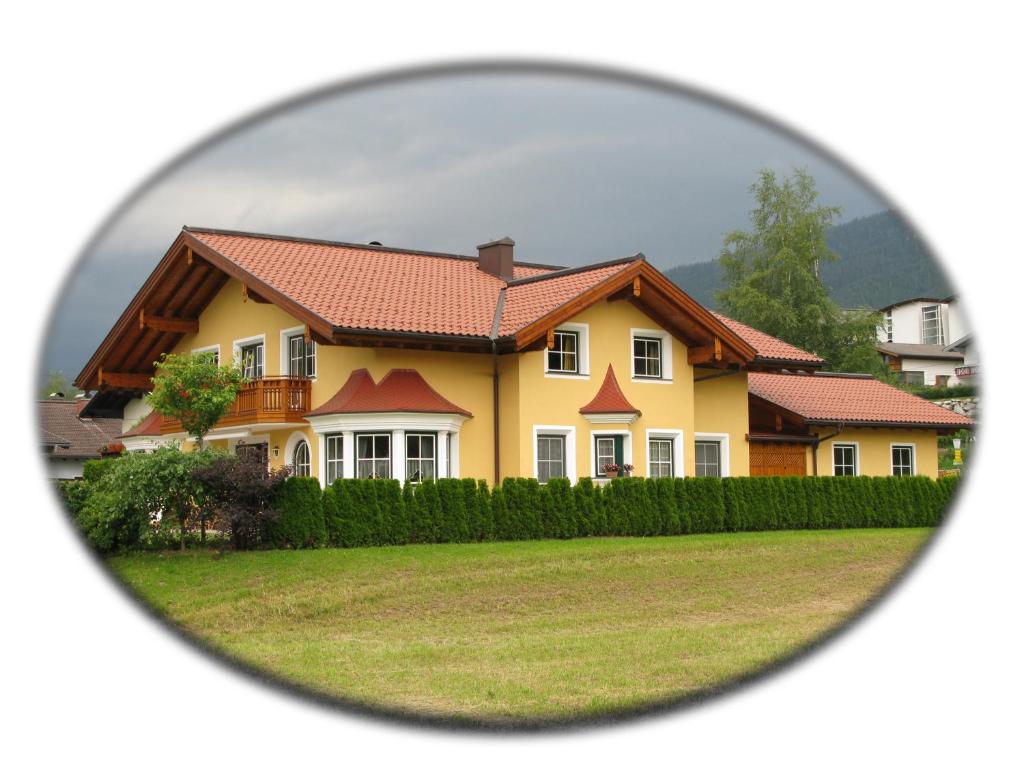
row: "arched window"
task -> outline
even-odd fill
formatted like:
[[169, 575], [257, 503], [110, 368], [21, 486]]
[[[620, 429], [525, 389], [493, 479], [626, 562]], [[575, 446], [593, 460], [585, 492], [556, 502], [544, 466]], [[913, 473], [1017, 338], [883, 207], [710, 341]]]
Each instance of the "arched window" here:
[[293, 475], [304, 477], [310, 476], [310, 449], [307, 441], [301, 440], [296, 445], [293, 452], [292, 461]]

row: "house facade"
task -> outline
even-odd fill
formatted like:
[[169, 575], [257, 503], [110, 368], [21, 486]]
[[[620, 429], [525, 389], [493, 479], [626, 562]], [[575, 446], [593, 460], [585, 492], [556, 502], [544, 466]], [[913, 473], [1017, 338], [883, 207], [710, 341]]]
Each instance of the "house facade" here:
[[[90, 403], [96, 414], [124, 418], [123, 442], [129, 450], [147, 450], [166, 442], [191, 445], [178, 422], [147, 413], [144, 397], [160, 354], [213, 353], [220, 361], [239, 360], [248, 380], [231, 410], [205, 439], [234, 453], [251, 452], [328, 483], [339, 477], [385, 476], [413, 482], [430, 477], [472, 477], [494, 482], [505, 477], [607, 478], [607, 465], [631, 465], [639, 476], [748, 475], [753, 471], [751, 453], [763, 450], [751, 438], [750, 376], [814, 376], [824, 360], [704, 308], [648, 264], [642, 255], [570, 269], [514, 261], [514, 242], [506, 238], [480, 246], [475, 257], [185, 227], [75, 382], [98, 393]], [[937, 432], [961, 426], [933, 421], [915, 427], [915, 471], [932, 475]], [[862, 471], [883, 474], [889, 450], [875, 462], [873, 443], [863, 439]], [[814, 469], [805, 459], [802, 474]]]
[[931, 386], [950, 386], [968, 382], [969, 374], [966, 369], [963, 350], [953, 343], [969, 334], [957, 297], [952, 296], [942, 299], [922, 297], [909, 299], [881, 308], [882, 324], [878, 330], [878, 349], [885, 363], [894, 371], [899, 373], [906, 383]]

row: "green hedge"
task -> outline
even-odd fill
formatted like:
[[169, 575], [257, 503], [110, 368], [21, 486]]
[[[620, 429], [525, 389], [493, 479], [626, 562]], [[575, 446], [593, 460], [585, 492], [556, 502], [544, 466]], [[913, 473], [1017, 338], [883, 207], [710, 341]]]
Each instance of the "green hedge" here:
[[278, 491], [275, 505], [278, 515], [276, 519], [267, 525], [267, 539], [274, 547], [294, 549], [323, 546], [327, 543], [327, 535], [323, 496], [318, 479], [309, 477], [290, 477], [283, 483]]
[[958, 477], [948, 477], [937, 481], [922, 477], [746, 477], [738, 478], [618, 478], [602, 486], [585, 477], [573, 486], [565, 478], [542, 485], [529, 478], [508, 478], [492, 490], [482, 481], [445, 479], [401, 486], [396, 480], [338, 480], [323, 492], [323, 505], [328, 545], [342, 547], [601, 536], [648, 536], [739, 531], [881, 527], [925, 527], [938, 525], [956, 488]]
[[[491, 490], [484, 481], [443, 479], [412, 485], [384, 479], [339, 479], [322, 492], [315, 478], [291, 477], [282, 486], [274, 503], [279, 516], [268, 525], [267, 540], [274, 547], [296, 548], [324, 546], [345, 547], [601, 536], [648, 536], [747, 531], [881, 527], [925, 527], [939, 524], [958, 485], [958, 475], [935, 480], [923, 477], [845, 477], [617, 478], [602, 486], [585, 477], [574, 485], [560, 478], [541, 486], [535, 479], [509, 478]], [[115, 460], [88, 462], [94, 480], [59, 485], [66, 504], [76, 517], [94, 505], [84, 494]]]

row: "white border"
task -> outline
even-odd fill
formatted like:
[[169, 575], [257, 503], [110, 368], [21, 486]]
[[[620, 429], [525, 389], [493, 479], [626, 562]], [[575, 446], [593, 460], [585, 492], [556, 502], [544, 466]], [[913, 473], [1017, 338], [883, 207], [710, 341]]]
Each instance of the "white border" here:
[[890, 475], [895, 477], [892, 456], [892, 449], [898, 447], [911, 449], [911, 475], [915, 477], [918, 473], [917, 468], [917, 462], [916, 451], [917, 447], [916, 443], [897, 442], [899, 443], [890, 443], [889, 461], [890, 467]]
[[191, 349], [189, 354], [194, 355], [212, 351], [216, 353], [217, 357], [217, 365], [223, 365], [224, 361], [221, 352], [221, 345], [218, 343]]
[[282, 463], [285, 466], [291, 466], [294, 451], [300, 441], [304, 441], [309, 444], [310, 456], [310, 468], [311, 476], [315, 469], [315, 465], [312, 459], [312, 445], [307, 434], [302, 431], [296, 430], [289, 435], [282, 449], [284, 452], [283, 456], [284, 460]]
[[[289, 371], [290, 355], [288, 347], [288, 338], [305, 333], [306, 325], [302, 325], [280, 330], [279, 353], [279, 375], [284, 376], [289, 375]], [[318, 344], [312, 340], [313, 347], [314, 367], [317, 373], [319, 373]], [[316, 381], [316, 374], [309, 380]]]
[[262, 343], [264, 351], [264, 361], [263, 376], [268, 376], [268, 362], [267, 355], [266, 334], [262, 333], [256, 335], [232, 340], [232, 361], [241, 364], [241, 356], [240, 351], [242, 346], [249, 345], [256, 343]]
[[645, 432], [645, 442], [644, 446], [645, 456], [645, 477], [651, 477], [650, 465], [649, 444], [651, 439], [663, 440], [668, 439], [672, 441], [672, 453], [673, 477], [685, 477], [684, 446], [684, 431], [679, 429], [657, 428], [647, 428]]
[[730, 437], [728, 433], [694, 432], [694, 442], [701, 441], [707, 442], [716, 441], [720, 443], [720, 477], [731, 477], [730, 454]]
[[[674, 374], [672, 350], [672, 337], [670, 333], [662, 329], [630, 328], [628, 360], [629, 364], [630, 380], [636, 383], [673, 384], [674, 380]], [[650, 377], [638, 377], [634, 375], [635, 368], [634, 361], [634, 338], [639, 337], [658, 338], [661, 342], [661, 368], [662, 376], [658, 378]]]
[[565, 437], [566, 451], [565, 461], [566, 467], [566, 477], [574, 484], [577, 479], [577, 467], [576, 458], [577, 454], [576, 437], [576, 426], [558, 425], [533, 425], [532, 432], [533, 467], [533, 477], [539, 479], [538, 448], [537, 437], [543, 435], [560, 435]]
[[590, 430], [589, 450], [589, 468], [593, 473], [591, 478], [596, 479], [606, 477], [597, 465], [596, 439], [600, 437], [623, 436], [623, 463], [634, 465], [633, 456], [632, 432], [628, 430], [620, 430], [609, 429], [605, 430]]
[[[853, 446], [855, 449], [855, 471], [854, 476], [860, 476], [862, 471], [860, 452], [860, 445], [858, 441], [846, 440], [829, 440], [829, 451], [831, 475], [835, 477], [834, 446]], [[890, 473], [891, 471], [891, 455], [890, 457]]]
[[589, 324], [568, 322], [555, 326], [554, 331], [570, 331], [578, 333], [579, 337], [578, 346], [578, 373], [548, 372], [548, 351], [546, 347], [542, 350], [542, 363], [545, 378], [556, 379], [583, 380], [589, 380], [590, 376], [589, 339]]

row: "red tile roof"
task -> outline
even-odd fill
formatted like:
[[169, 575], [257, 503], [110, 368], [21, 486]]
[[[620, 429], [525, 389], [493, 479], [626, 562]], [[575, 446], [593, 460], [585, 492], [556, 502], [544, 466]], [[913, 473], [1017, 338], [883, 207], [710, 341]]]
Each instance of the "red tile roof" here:
[[425, 413], [453, 413], [471, 417], [471, 413], [443, 397], [427, 383], [417, 371], [409, 369], [392, 369], [376, 384], [367, 369], [360, 369], [352, 372], [344, 385], [329, 400], [305, 416], [315, 416], [346, 413], [420, 412]]
[[162, 418], [158, 412], [152, 411], [147, 417], [138, 424], [120, 436], [123, 438], [138, 437], [161, 436], [160, 426]]
[[799, 415], [809, 422], [896, 426], [950, 428], [970, 428], [975, 425], [972, 420], [870, 377], [855, 377], [831, 374], [794, 374], [750, 373], [748, 377], [748, 388], [750, 393]]
[[513, 283], [508, 286], [497, 336], [508, 336], [534, 322], [584, 292], [630, 267], [637, 259], [632, 258], [613, 263], [585, 268], [552, 272], [523, 283]]
[[[333, 325], [346, 328], [489, 337], [499, 295], [506, 282], [479, 269], [476, 258], [262, 236], [187, 229], [193, 237]], [[552, 272], [553, 268], [522, 264], [514, 266], [514, 279]]]
[[634, 413], [638, 415], [642, 413], [632, 405], [626, 398], [619, 385], [611, 364], [609, 364], [604, 380], [596, 395], [590, 402], [579, 409], [580, 414], [617, 413]]
[[717, 312], [713, 312], [714, 316], [757, 350], [758, 357], [767, 360], [802, 362], [814, 364], [824, 364], [824, 360], [817, 356], [745, 324]]
[[80, 401], [46, 400], [38, 403], [40, 419], [41, 444], [53, 448], [50, 456], [64, 458], [100, 458], [101, 449], [112, 443], [118, 442], [122, 426], [121, 418], [79, 418]]

